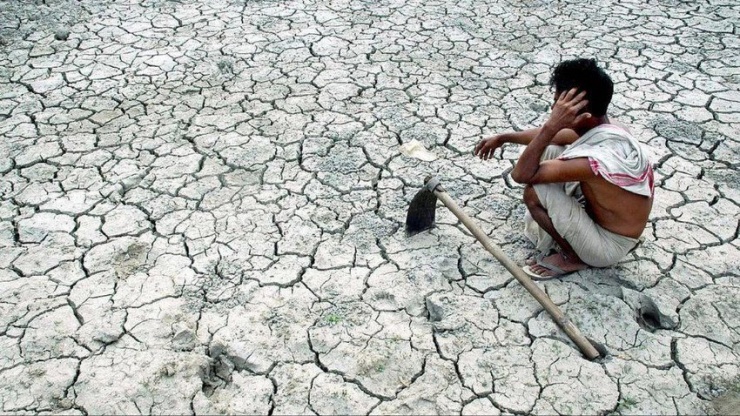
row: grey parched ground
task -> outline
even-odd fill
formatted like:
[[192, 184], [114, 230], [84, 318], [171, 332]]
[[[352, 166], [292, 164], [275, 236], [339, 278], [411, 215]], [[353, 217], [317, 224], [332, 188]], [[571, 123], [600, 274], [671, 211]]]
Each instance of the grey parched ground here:
[[[740, 5], [737, 1], [519, 1], [415, 0], [393, 1], [15, 1], [0, 4], [0, 413], [108, 414], [185, 413], [441, 413], [448, 414], [551, 413], [693, 414], [714, 412], [740, 389]], [[542, 285], [587, 336], [604, 345], [612, 356], [599, 362], [585, 361], [539, 306], [445, 209], [438, 209], [438, 228], [409, 239], [402, 225], [409, 202], [427, 174], [437, 174], [451, 194], [516, 262], [532, 254], [521, 234], [521, 189], [507, 177], [519, 149], [506, 147], [503, 159], [483, 162], [472, 157], [473, 145], [489, 134], [541, 124], [550, 105], [549, 72], [558, 61], [578, 56], [597, 57], [617, 83], [611, 115], [630, 125], [655, 160], [658, 189], [645, 243], [615, 268], [585, 271]], [[440, 158], [425, 163], [400, 155], [397, 147], [417, 138]]]

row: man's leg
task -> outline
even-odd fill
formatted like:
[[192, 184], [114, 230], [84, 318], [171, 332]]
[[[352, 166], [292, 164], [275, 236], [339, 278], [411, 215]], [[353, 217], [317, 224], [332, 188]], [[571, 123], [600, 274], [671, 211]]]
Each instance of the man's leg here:
[[[570, 272], [584, 269], [590, 267], [583, 262], [575, 252], [570, 244], [557, 232], [547, 211], [542, 205], [533, 186], [528, 184], [524, 190], [524, 202], [526, 206], [535, 222], [546, 232], [550, 235], [561, 248], [561, 252], [544, 258], [543, 262], [550, 264], [566, 272]], [[555, 273], [544, 267], [534, 264], [531, 268], [534, 272], [543, 276], [553, 276]]]
[[[551, 236], [551, 232], [546, 231], [540, 227], [538, 222], [533, 219], [529, 209], [524, 216], [524, 235], [534, 244], [537, 251], [541, 253], [548, 253], [553, 251], [556, 247], [557, 243]], [[546, 147], [541, 157], [541, 161], [555, 159], [567, 149], [564, 146], [550, 145]], [[568, 195], [572, 194], [577, 189], [580, 193], [579, 184], [576, 182], [566, 184], [565, 190]], [[531, 265], [535, 263], [536, 256], [525, 261], [527, 265]]]

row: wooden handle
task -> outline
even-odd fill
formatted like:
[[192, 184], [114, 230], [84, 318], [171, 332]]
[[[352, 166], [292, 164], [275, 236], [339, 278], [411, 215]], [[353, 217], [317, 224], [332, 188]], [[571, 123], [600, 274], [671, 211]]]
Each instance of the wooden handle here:
[[496, 245], [487, 236], [460, 208], [441, 187], [437, 186], [434, 193], [443, 203], [465, 226], [490, 253], [509, 271], [546, 310], [558, 325], [581, 350], [587, 358], [592, 359], [599, 357], [599, 353], [590, 342], [581, 333], [577, 328], [565, 315], [560, 309], [534, 281]]

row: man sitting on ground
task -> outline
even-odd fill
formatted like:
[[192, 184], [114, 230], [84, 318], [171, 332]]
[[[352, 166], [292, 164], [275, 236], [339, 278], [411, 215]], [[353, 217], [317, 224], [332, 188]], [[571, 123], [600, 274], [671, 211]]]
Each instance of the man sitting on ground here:
[[[648, 220], [653, 200], [653, 174], [651, 166], [641, 145], [623, 128], [611, 123], [606, 114], [613, 92], [613, 80], [591, 59], [576, 59], [560, 63], [553, 72], [550, 83], [555, 89], [555, 101], [549, 118], [542, 127], [514, 133], [507, 133], [482, 140], [475, 148], [475, 154], [485, 160], [492, 157], [494, 151], [505, 143], [526, 145], [511, 174], [515, 181], [525, 185], [524, 202], [528, 209], [525, 219], [525, 234], [542, 254], [530, 260], [523, 270], [535, 278], [554, 277], [590, 267], [606, 267], [617, 263], [636, 246]], [[561, 247], [559, 252], [546, 256], [557, 246]]]

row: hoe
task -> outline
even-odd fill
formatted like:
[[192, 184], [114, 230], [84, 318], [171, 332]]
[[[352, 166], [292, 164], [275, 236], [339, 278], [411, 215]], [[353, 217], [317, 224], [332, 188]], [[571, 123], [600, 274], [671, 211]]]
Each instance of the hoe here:
[[433, 226], [435, 219], [436, 202], [438, 198], [465, 226], [477, 239], [524, 287], [544, 308], [551, 316], [556, 323], [580, 349], [587, 358], [593, 360], [601, 355], [589, 340], [583, 336], [577, 328], [548, 296], [545, 292], [530, 279], [519, 266], [509, 259], [501, 249], [491, 241], [481, 229], [466, 215], [441, 186], [438, 179], [428, 176], [425, 181], [425, 185], [414, 197], [407, 213], [406, 228], [411, 235], [427, 229]]

